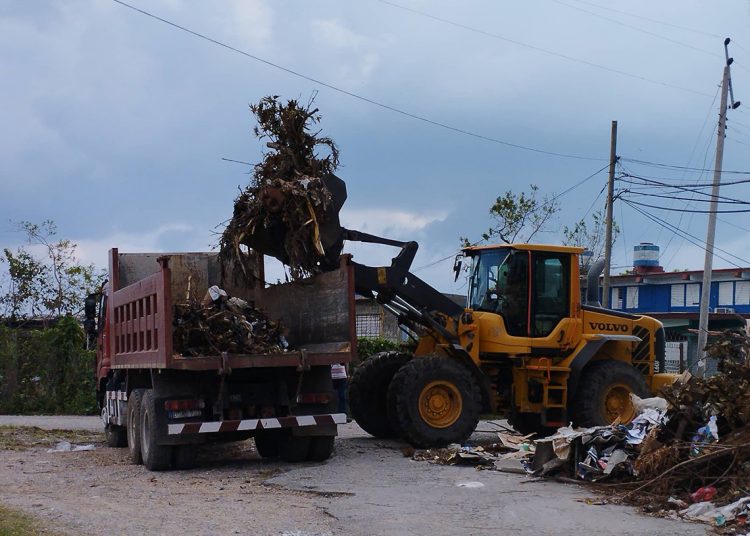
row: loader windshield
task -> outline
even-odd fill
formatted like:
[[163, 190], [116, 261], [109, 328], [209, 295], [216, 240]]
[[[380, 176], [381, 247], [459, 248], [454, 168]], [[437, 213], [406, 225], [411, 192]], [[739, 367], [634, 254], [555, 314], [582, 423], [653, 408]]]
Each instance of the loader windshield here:
[[479, 250], [473, 257], [473, 264], [469, 284], [469, 307], [475, 310], [496, 313], [503, 316], [508, 333], [515, 336], [526, 336], [528, 329], [528, 280], [529, 256], [528, 252], [504, 248]]

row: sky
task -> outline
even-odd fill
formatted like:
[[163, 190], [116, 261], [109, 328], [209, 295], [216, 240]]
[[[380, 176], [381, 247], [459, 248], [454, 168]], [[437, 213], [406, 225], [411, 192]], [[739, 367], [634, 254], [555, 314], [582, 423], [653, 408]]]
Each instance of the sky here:
[[[254, 122], [248, 106], [266, 95], [307, 100], [315, 93], [323, 132], [339, 144], [342, 164], [337, 174], [347, 182], [349, 196], [341, 216], [346, 227], [420, 243], [414, 272], [443, 292], [465, 292], [465, 281], [452, 282], [452, 261], [462, 236], [477, 240], [492, 222], [488, 211], [495, 198], [509, 190], [519, 193], [535, 183], [542, 195], [559, 196], [560, 213], [536, 242], [561, 243], [563, 228], [603, 207], [612, 120], [618, 120], [617, 154], [621, 157], [620, 173], [676, 184], [705, 184], [712, 175], [695, 169], [713, 169], [719, 104], [718, 91], [724, 65], [723, 37], [730, 37], [734, 98], [749, 103], [729, 112], [723, 169], [750, 171], [750, 0], [722, 0], [721, 5], [697, 0], [637, 0], [614, 4], [599, 0], [530, 0], [525, 2], [417, 0], [305, 0], [128, 0], [131, 5], [236, 49], [227, 49], [109, 0], [0, 0], [0, 217], [0, 247], [15, 248], [24, 241], [13, 222], [55, 220], [60, 236], [77, 242], [80, 260], [105, 267], [109, 247], [127, 251], [209, 251], [231, 213], [234, 197], [249, 181], [249, 166], [222, 159], [258, 163], [265, 146], [251, 134]], [[633, 246], [645, 240], [660, 245], [665, 269], [702, 269], [707, 215], [684, 210], [707, 210], [695, 192], [658, 198], [637, 194], [660, 192], [618, 181], [614, 214], [621, 230], [612, 260], [615, 274], [631, 266]], [[750, 266], [750, 226], [744, 213], [719, 214], [714, 267]], [[357, 261], [375, 265], [389, 265], [394, 248], [348, 244]], [[750, 199], [750, 184], [725, 185], [720, 194], [738, 200]], [[750, 174], [723, 174], [723, 182], [750, 179]], [[281, 269], [270, 263], [267, 280], [283, 277]], [[693, 236], [693, 244], [671, 231], [670, 226]], [[671, 209], [644, 207], [633, 201]], [[739, 203], [721, 209], [744, 209]]]

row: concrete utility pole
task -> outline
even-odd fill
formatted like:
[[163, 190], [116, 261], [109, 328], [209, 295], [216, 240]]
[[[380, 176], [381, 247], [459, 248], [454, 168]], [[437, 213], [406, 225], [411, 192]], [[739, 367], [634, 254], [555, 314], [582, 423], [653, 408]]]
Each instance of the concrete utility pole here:
[[[706, 368], [706, 357], [705, 348], [707, 341], [710, 292], [712, 277], [712, 267], [717, 213], [723, 160], [724, 143], [726, 128], [728, 94], [731, 90], [730, 66], [733, 60], [729, 58], [727, 46], [730, 41], [728, 37], [724, 42], [725, 48], [726, 64], [724, 68], [721, 92], [721, 98], [717, 137], [717, 141], [711, 200], [709, 212], [702, 286], [701, 292], [697, 349], [698, 361], [696, 371], [697, 375], [701, 376], [705, 374]], [[740, 103], [734, 101], [732, 96], [732, 108], [737, 108]]]
[[612, 121], [611, 130], [610, 164], [609, 169], [608, 191], [606, 204], [605, 235], [605, 259], [602, 302], [603, 307], [610, 308], [610, 272], [611, 266], [612, 244], [613, 211], [614, 191], [614, 183], [615, 167], [617, 159], [616, 153], [617, 131], [617, 121]]

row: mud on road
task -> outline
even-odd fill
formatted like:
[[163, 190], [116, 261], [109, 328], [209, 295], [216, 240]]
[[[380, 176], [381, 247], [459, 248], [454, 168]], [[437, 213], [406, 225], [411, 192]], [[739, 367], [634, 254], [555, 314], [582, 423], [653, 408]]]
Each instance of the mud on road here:
[[[154, 473], [129, 463], [125, 450], [105, 447], [102, 435], [89, 436], [62, 432], [44, 432], [44, 441], [29, 440], [11, 451], [8, 441], [0, 443], [0, 503], [41, 517], [49, 528], [70, 534], [110, 535], [161, 534], [165, 535], [222, 534], [302, 536], [345, 535], [445, 535], [536, 534], [688, 535], [707, 534], [704, 526], [640, 515], [634, 509], [612, 505], [590, 505], [582, 500], [593, 495], [591, 490], [575, 485], [530, 481], [525, 476], [413, 461], [403, 456], [400, 443], [373, 439], [352, 424], [341, 427], [334, 456], [325, 463], [289, 464], [261, 459], [254, 450], [252, 440], [202, 448], [197, 469]], [[97, 450], [74, 452], [47, 452], [48, 448], [64, 438], [74, 443], [94, 439]], [[54, 420], [45, 424], [54, 428]]]

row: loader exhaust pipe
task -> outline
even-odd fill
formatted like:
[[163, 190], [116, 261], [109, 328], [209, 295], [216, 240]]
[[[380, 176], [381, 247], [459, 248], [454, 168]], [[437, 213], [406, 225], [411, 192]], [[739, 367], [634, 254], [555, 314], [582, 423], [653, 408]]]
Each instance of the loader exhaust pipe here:
[[599, 300], [599, 277], [604, 269], [605, 263], [605, 259], [599, 259], [590, 266], [587, 276], [587, 286], [585, 303], [592, 306], [601, 307], [601, 304]]

